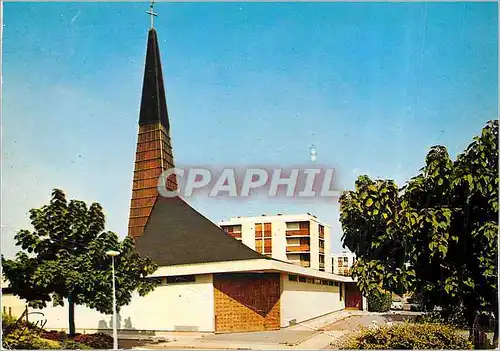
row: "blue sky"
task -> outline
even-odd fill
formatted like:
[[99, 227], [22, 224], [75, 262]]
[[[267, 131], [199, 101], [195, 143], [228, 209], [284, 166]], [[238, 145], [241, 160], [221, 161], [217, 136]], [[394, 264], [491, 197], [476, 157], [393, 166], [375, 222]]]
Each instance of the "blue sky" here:
[[[319, 163], [337, 167], [340, 188], [350, 189], [359, 174], [396, 180], [400, 185], [419, 170], [430, 145], [445, 145], [453, 157], [463, 150], [489, 119], [497, 118], [498, 92], [498, 19], [497, 3], [156, 3], [159, 16], [154, 24], [159, 34], [175, 158], [178, 165], [231, 165], [260, 164], [285, 167], [309, 163], [309, 145], [316, 144]], [[108, 228], [125, 237], [126, 233], [148, 23], [147, 3], [4, 3], [2, 134], [2, 251], [9, 257], [15, 252], [13, 239], [15, 228], [30, 227], [26, 212], [47, 202], [52, 187], [63, 188], [69, 197], [100, 202], [106, 210]], [[338, 206], [335, 202], [256, 198], [247, 202], [222, 199], [194, 198], [189, 203], [215, 222], [234, 216], [311, 212], [332, 226], [333, 250], [341, 250]]]

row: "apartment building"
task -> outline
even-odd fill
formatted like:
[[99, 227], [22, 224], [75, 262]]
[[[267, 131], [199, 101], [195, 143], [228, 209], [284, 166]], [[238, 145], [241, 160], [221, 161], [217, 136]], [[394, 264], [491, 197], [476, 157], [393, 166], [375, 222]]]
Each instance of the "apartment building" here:
[[351, 268], [356, 260], [355, 254], [352, 253], [346, 250], [345, 250], [340, 253], [335, 253], [331, 255], [331, 261], [332, 273], [342, 275], [349, 276], [351, 273]]
[[227, 234], [239, 240], [245, 245], [262, 254], [273, 258], [322, 271], [331, 272], [331, 261], [325, 258], [329, 257], [331, 241], [330, 236], [331, 227], [322, 222], [315, 216], [310, 214], [286, 215], [279, 214], [275, 215], [264, 215], [256, 217], [238, 217], [217, 223]]

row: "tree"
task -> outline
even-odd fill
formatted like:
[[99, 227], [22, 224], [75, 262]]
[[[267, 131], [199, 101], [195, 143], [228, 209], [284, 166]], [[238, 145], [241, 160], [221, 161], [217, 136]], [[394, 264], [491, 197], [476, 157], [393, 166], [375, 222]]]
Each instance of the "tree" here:
[[373, 181], [363, 175], [356, 183], [356, 189], [343, 194], [340, 199], [344, 244], [360, 258], [353, 270], [353, 275], [358, 278], [361, 290], [411, 288], [418, 292], [427, 310], [440, 305], [446, 314], [457, 313], [457, 306], [465, 313], [471, 333], [478, 310], [494, 313], [496, 326], [494, 340], [498, 341], [498, 288], [497, 284], [498, 195], [498, 120], [488, 122], [482, 132], [455, 161], [451, 160], [444, 146], [432, 147], [419, 174], [408, 181], [404, 187], [398, 190], [392, 181], [380, 180]]
[[15, 260], [7, 260], [2, 257], [3, 273], [9, 283], [9, 287], [14, 294], [27, 301], [30, 307], [39, 308], [46, 307], [48, 302], [52, 301], [54, 305], [64, 306], [64, 298], [68, 300], [69, 314], [69, 334], [75, 335], [74, 305], [84, 305], [106, 314], [112, 314], [112, 278], [110, 259], [105, 252], [109, 250], [118, 250], [121, 254], [115, 258], [116, 290], [117, 308], [130, 303], [133, 291], [137, 290], [142, 297], [153, 290], [157, 281], [145, 278], [158, 268], [149, 258], [142, 258], [135, 250], [132, 239], [128, 237], [121, 242], [114, 232], [105, 231], [105, 218], [102, 207], [97, 203], [92, 203], [89, 208], [83, 201], [73, 200], [67, 201], [63, 191], [55, 189], [49, 204], [37, 209], [30, 210], [30, 218], [34, 231], [21, 230], [15, 235], [16, 243], [22, 250], [16, 256]]

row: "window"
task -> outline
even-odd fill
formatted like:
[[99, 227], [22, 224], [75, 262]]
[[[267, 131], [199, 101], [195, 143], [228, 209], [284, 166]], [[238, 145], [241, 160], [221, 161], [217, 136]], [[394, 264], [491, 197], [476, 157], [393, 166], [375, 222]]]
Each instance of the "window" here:
[[344, 263], [348, 263], [348, 257], [343, 257], [343, 261]]
[[241, 238], [242, 230], [242, 226], [240, 225], [229, 225], [227, 226], [221, 226], [221, 227], [227, 235], [231, 236], [234, 238], [240, 239]]
[[306, 283], [307, 281], [306, 277], [300, 276], [299, 277], [299, 282], [301, 282]]
[[341, 282], [339, 285], [339, 296], [341, 302], [343, 299], [343, 285]]
[[256, 223], [255, 226], [255, 250], [259, 253], [265, 253], [263, 238], [263, 232], [264, 234], [263, 228], [263, 224], [261, 223]]
[[320, 285], [321, 283], [321, 279], [315, 278], [314, 281], [315, 284]]
[[299, 222], [287, 222], [286, 225], [286, 229], [289, 230], [300, 230], [300, 226]]
[[298, 276], [296, 275], [288, 275], [289, 279], [289, 281], [295, 281], [295, 283], [298, 279]]
[[314, 284], [314, 279], [312, 278], [307, 278], [307, 283]]
[[258, 238], [262, 238], [263, 236], [263, 228], [262, 223], [259, 223], [255, 224], [255, 237]]
[[267, 254], [271, 254], [272, 252], [272, 239], [270, 238], [265, 238], [264, 241], [264, 253]]
[[338, 282], [334, 282], [334, 286], [337, 286], [338, 288], [339, 284]]
[[271, 223], [264, 223], [264, 237], [269, 238], [272, 236], [272, 228]]
[[334, 282], [333, 281], [329, 281], [328, 284], [330, 286], [334, 286]]
[[255, 250], [260, 253], [263, 253], [263, 243], [262, 239], [257, 239], [256, 237], [255, 242]]
[[318, 229], [319, 233], [319, 237], [320, 239], [324, 239], [324, 227], [323, 225], [319, 225]]
[[195, 275], [188, 275], [184, 276], [176, 276], [166, 277], [166, 284], [170, 284], [187, 283], [195, 282], [197, 280], [196, 279]]
[[328, 285], [328, 281], [326, 280], [322, 280], [321, 283], [323, 285]]

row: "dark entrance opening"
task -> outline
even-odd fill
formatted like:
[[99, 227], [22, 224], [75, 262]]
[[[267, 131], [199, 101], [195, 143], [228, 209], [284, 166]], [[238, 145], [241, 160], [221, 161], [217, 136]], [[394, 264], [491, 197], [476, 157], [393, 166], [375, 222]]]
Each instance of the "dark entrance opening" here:
[[351, 309], [362, 310], [363, 308], [363, 302], [362, 295], [359, 289], [356, 285], [355, 283], [346, 283], [345, 286], [345, 293], [346, 297], [345, 304], [346, 309]]

